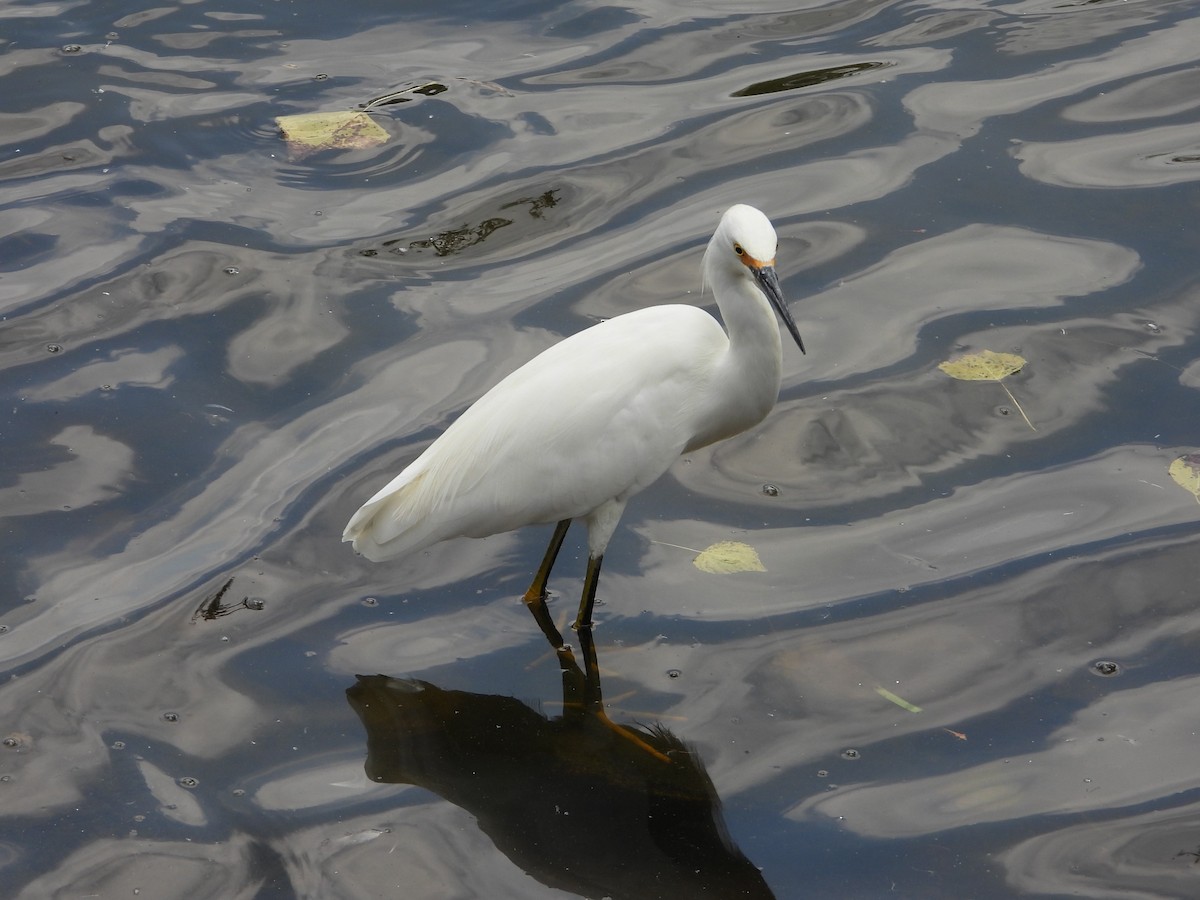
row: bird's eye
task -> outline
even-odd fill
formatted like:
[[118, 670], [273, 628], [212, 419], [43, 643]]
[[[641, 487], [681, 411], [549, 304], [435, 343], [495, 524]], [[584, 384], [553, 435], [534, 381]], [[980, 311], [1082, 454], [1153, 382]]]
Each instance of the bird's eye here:
[[735, 253], [739, 256], [744, 256], [745, 252], [743, 248], [740, 244], [735, 244], [733, 248]]

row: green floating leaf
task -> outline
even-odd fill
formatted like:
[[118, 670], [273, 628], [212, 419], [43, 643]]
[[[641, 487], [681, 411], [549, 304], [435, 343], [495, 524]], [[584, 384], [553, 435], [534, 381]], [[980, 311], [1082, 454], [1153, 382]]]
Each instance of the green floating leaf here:
[[339, 149], [365, 149], [385, 143], [389, 134], [363, 111], [344, 110], [340, 111], [291, 115], [277, 117], [276, 122], [289, 146], [296, 154], [305, 155], [322, 150]]
[[922, 708], [913, 704], [890, 691], [882, 687], [876, 687], [875, 689], [878, 694], [884, 698], [906, 710], [913, 713], [918, 713], [922, 711]]
[[1007, 386], [1002, 383], [1004, 378], [1021, 370], [1027, 361], [1019, 355], [984, 350], [975, 354], [967, 354], [939, 364], [938, 369], [953, 378], [970, 381], [992, 381], [999, 383], [1031, 429], [1037, 430]]
[[1169, 466], [1168, 473], [1175, 482], [1195, 496], [1200, 504], [1200, 454], [1187, 454], [1173, 461]]
[[726, 541], [715, 543], [702, 551], [693, 559], [693, 564], [702, 571], [713, 574], [729, 574], [750, 571], [766, 571], [754, 547], [741, 542]]

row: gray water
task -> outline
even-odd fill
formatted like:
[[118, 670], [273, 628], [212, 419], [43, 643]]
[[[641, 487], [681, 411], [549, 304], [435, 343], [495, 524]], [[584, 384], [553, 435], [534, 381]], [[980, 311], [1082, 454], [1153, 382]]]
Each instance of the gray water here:
[[[563, 335], [649, 303], [701, 303], [699, 255], [721, 212], [736, 201], [761, 207], [780, 233], [779, 271], [809, 353], [786, 347], [780, 402], [766, 423], [683, 460], [631, 503], [606, 556], [595, 633], [608, 717], [617, 725], [667, 728], [696, 770], [664, 841], [703, 826], [740, 886], [700, 871], [689, 896], [757, 896], [763, 880], [776, 898], [1186, 898], [1200, 891], [1198, 499], [1170, 478], [1171, 462], [1200, 448], [1200, 19], [1194, 2], [121, 3], [9, 2], [0, 7], [0, 895], [85, 898], [672, 897], [684, 875], [664, 877], [639, 841], [656, 819], [618, 820], [600, 801], [641, 796], [656, 756], [612, 730], [564, 717], [564, 681], [520, 598], [548, 537], [549, 528], [450, 543], [375, 566], [339, 542], [350, 514], [493, 383]], [[368, 737], [347, 695], [359, 674], [398, 678], [400, 695], [472, 710], [471, 753], [446, 743], [445, 717], [372, 737], [372, 753], [409, 754], [366, 771]], [[351, 109], [397, 90], [402, 101], [375, 108], [388, 142], [368, 149], [303, 153], [288, 148], [274, 119], [282, 114]], [[951, 380], [937, 365], [964, 352], [1018, 353], [1026, 364], [1000, 384]], [[696, 550], [737, 539], [755, 547], [765, 572], [708, 575], [692, 565]], [[552, 613], [572, 615], [586, 556], [581, 527], [570, 536], [552, 583]]]

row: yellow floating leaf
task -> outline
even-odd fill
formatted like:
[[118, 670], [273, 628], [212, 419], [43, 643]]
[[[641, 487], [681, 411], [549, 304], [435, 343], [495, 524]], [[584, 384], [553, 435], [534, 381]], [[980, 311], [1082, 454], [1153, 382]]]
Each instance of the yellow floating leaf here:
[[1193, 494], [1200, 504], [1200, 454], [1187, 454], [1173, 461], [1168, 470], [1170, 476], [1179, 485]]
[[1002, 383], [1003, 379], [1021, 370], [1027, 362], [1024, 358], [1016, 354], [995, 352], [990, 350], [984, 350], [978, 353], [965, 355], [940, 363], [938, 367], [942, 372], [956, 379], [971, 381], [993, 381], [999, 383], [1031, 429], [1037, 430], [1007, 386]]
[[714, 543], [694, 557], [693, 564], [702, 571], [714, 574], [729, 574], [748, 571], [766, 571], [755, 549], [746, 543], [730, 541]]
[[279, 116], [276, 122], [289, 146], [294, 151], [302, 155], [322, 150], [339, 149], [363, 149], [383, 144], [388, 140], [388, 133], [364, 112], [352, 110]]
[[881, 696], [893, 703], [910, 712], [917, 713], [921, 712], [922, 708], [911, 703], [888, 690], [882, 687], [878, 687], [874, 690]]
[[1026, 364], [1026, 360], [1019, 355], [985, 350], [975, 354], [969, 354], [941, 363], [938, 368], [947, 375], [961, 380], [986, 381], [998, 381], [1019, 371]]

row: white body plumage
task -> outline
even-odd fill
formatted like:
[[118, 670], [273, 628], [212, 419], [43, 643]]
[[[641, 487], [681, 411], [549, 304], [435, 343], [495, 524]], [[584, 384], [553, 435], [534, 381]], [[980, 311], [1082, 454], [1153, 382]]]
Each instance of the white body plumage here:
[[782, 299], [773, 267], [777, 237], [768, 219], [756, 209], [739, 204], [726, 211], [703, 257], [704, 280], [713, 289], [727, 332], [710, 314], [690, 305], [659, 305], [620, 315], [562, 340], [515, 371], [481, 397], [408, 467], [372, 497], [353, 515], [342, 536], [368, 559], [379, 560], [409, 553], [454, 536], [483, 537], [531, 524], [587, 519], [590, 557], [600, 559], [629, 498], [663, 474], [680, 454], [743, 431], [762, 420], [774, 405], [780, 385], [781, 339], [775, 316], [777, 311], [803, 351], [803, 343]]

